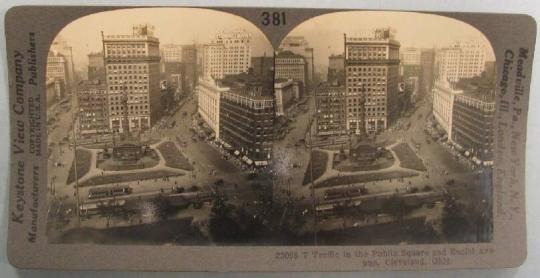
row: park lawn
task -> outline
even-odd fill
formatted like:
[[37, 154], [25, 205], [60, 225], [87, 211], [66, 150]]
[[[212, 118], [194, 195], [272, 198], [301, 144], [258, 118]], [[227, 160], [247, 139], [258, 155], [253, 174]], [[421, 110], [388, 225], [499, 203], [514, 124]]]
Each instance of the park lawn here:
[[307, 166], [303, 181], [303, 185], [305, 185], [311, 182], [311, 167], [313, 164], [313, 180], [316, 180], [322, 176], [326, 170], [326, 166], [328, 162], [329, 158], [329, 155], [325, 152], [317, 150], [316, 150], [312, 152], [312, 156], [310, 161]]
[[407, 143], [401, 143], [391, 148], [397, 155], [400, 162], [400, 167], [421, 171], [425, 171], [427, 170], [421, 159], [420, 159]]
[[167, 141], [157, 146], [158, 151], [160, 151], [163, 156], [165, 160], [165, 165], [169, 167], [186, 170], [190, 171], [194, 169], [185, 156], [184, 156], [173, 142]]
[[[76, 150], [77, 162], [77, 175], [79, 179], [81, 177], [88, 173], [91, 167], [91, 152], [87, 150], [82, 149], [78, 149]], [[74, 182], [75, 180], [75, 161], [73, 161], [70, 169], [66, 184], [70, 184]]]
[[333, 168], [339, 171], [344, 172], [371, 171], [375, 170], [379, 170], [391, 167], [394, 163], [394, 159], [388, 150], [384, 149], [384, 154], [373, 162], [368, 163], [364, 163], [353, 161], [350, 157], [347, 159], [333, 164]]
[[413, 173], [402, 171], [391, 171], [385, 172], [362, 174], [346, 176], [334, 177], [328, 179], [314, 185], [316, 188], [327, 187], [350, 184], [370, 182], [371, 181], [384, 180], [417, 176], [417, 173]]
[[101, 175], [93, 177], [79, 184], [79, 186], [89, 186], [105, 184], [120, 183], [142, 180], [156, 179], [160, 179], [166, 177], [180, 176], [184, 174], [163, 170], [159, 170], [155, 171], [150, 171], [135, 173], [120, 174], [110, 175], [101, 176]]

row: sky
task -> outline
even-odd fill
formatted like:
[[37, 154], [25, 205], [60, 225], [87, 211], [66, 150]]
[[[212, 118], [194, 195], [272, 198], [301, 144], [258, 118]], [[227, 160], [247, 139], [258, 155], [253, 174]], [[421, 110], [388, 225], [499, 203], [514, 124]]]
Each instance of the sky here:
[[345, 33], [349, 36], [353, 36], [364, 30], [383, 27], [391, 27], [397, 31], [396, 38], [401, 43], [401, 49], [409, 47], [427, 48], [435, 46], [440, 47], [446, 46], [457, 40], [477, 39], [482, 41], [486, 44], [487, 60], [494, 60], [494, 53], [484, 35], [469, 24], [453, 19], [441, 16], [410, 12], [361, 11], [352, 11], [348, 12], [337, 12], [316, 17], [302, 23], [290, 32], [290, 35], [304, 36], [314, 51], [315, 66], [321, 68], [327, 67], [329, 55], [343, 53], [343, 34]]
[[[88, 62], [87, 53], [102, 51], [101, 30], [106, 34], [131, 34], [131, 25], [148, 23], [155, 26], [155, 36], [159, 38], [161, 44], [174, 43], [179, 44], [206, 43], [211, 41], [215, 34], [224, 31], [244, 30], [252, 35], [252, 56], [272, 55], [273, 51], [272, 46], [261, 31], [248, 21], [238, 16], [223, 12], [211, 10], [194, 8], [132, 8], [121, 10], [102, 12], [80, 18], [67, 25], [59, 34], [73, 49], [74, 62], [77, 69], [85, 69]], [[397, 31], [396, 38], [401, 44], [401, 49], [408, 47], [440, 47], [447, 46], [456, 40], [479, 39], [490, 45], [486, 38], [475, 28], [463, 22], [442, 16], [410, 12], [362, 11], [350, 11], [346, 12], [338, 12], [315, 17], [297, 26], [288, 34], [304, 36], [315, 52], [315, 66], [320, 69], [326, 69], [329, 55], [343, 53], [343, 33], [352, 36], [362, 30], [384, 27], [392, 27]], [[494, 55], [490, 46], [486, 50], [488, 60], [494, 60]]]
[[193, 8], [132, 8], [127, 9], [97, 13], [77, 19], [66, 26], [59, 34], [73, 48], [74, 64], [77, 69], [85, 69], [88, 63], [87, 53], [102, 51], [101, 30], [105, 35], [114, 34], [132, 34], [131, 26], [137, 24], [150, 24], [155, 26], [154, 34], [160, 41], [160, 45], [171, 43], [181, 44], [204, 43], [210, 42], [217, 33], [225, 31], [236, 31], [243, 30], [252, 35], [252, 56], [273, 55], [273, 48], [263, 33], [250, 22], [238, 16], [218, 11]]

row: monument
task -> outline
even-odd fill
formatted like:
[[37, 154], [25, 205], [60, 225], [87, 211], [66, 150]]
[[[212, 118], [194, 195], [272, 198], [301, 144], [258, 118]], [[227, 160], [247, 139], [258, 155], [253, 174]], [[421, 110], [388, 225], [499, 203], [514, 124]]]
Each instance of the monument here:
[[359, 98], [359, 111], [360, 119], [359, 117], [360, 124], [359, 131], [356, 135], [351, 133], [350, 143], [349, 154], [351, 160], [361, 163], [370, 163], [374, 161], [381, 156], [382, 152], [382, 147], [376, 145], [374, 136], [370, 137], [366, 130], [365, 113], [366, 109], [365, 108], [366, 101], [365, 90], [365, 84], [362, 84], [360, 97]]
[[127, 163], [131, 162], [135, 163], [141, 159], [146, 153], [148, 147], [141, 143], [140, 138], [133, 135], [130, 130], [129, 115], [128, 117], [129, 111], [127, 90], [125, 90], [125, 86], [122, 86], [123, 90], [123, 95], [121, 99], [123, 107], [122, 133], [118, 142], [117, 143], [115, 139], [113, 134], [113, 144], [112, 153], [113, 159]]

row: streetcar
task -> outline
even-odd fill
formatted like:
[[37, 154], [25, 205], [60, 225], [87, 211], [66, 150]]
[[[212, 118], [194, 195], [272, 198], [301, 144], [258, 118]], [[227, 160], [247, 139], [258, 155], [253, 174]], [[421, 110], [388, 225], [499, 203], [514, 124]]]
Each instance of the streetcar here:
[[107, 198], [119, 196], [128, 195], [132, 193], [132, 188], [129, 186], [117, 186], [113, 187], [109, 187], [93, 188], [89, 190], [88, 199], [92, 199]]

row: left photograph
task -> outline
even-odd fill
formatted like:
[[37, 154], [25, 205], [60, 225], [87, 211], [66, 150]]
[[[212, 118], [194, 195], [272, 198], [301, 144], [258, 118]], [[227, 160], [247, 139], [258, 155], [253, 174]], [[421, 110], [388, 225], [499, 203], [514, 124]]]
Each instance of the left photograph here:
[[49, 243], [147, 244], [203, 245], [221, 243], [240, 243], [263, 227], [266, 212], [272, 205], [272, 171], [268, 166], [272, 158], [275, 111], [273, 89], [274, 50], [264, 34], [250, 22], [238, 16], [214, 10], [187, 8], [138, 8], [97, 13], [73, 21], [60, 32], [51, 44], [47, 60], [46, 83], [48, 150], [48, 213], [47, 234]]

